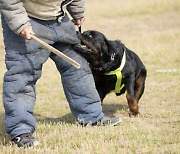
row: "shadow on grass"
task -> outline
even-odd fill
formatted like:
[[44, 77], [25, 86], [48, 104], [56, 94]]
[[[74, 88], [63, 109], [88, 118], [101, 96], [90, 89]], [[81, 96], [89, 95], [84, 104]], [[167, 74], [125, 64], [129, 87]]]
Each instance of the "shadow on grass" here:
[[63, 115], [65, 116], [55, 118], [49, 117], [44, 116], [39, 114], [35, 114], [35, 115], [37, 122], [42, 123], [48, 124], [53, 123], [53, 124], [56, 123], [54, 124], [59, 123], [75, 123], [75, 120], [76, 122], [74, 115], [73, 117], [72, 113], [68, 113], [68, 114]]
[[[64, 115], [64, 116], [56, 118], [47, 117], [39, 114], [35, 114], [35, 116], [37, 120], [37, 122], [42, 123], [48, 124], [51, 123], [70, 123], [68, 124], [76, 123], [76, 119], [75, 118], [72, 114], [73, 113], [68, 113]], [[127, 105], [115, 104], [103, 104], [103, 111], [105, 115], [110, 116], [112, 117], [117, 111], [126, 110], [128, 109], [128, 106]]]
[[[61, 117], [55, 118], [48, 117], [38, 114], [34, 114], [36, 118], [37, 122], [46, 124], [55, 123], [55, 124], [58, 123], [65, 123], [69, 124], [76, 123], [75, 117], [71, 114], [73, 113], [68, 113]], [[103, 104], [103, 110], [104, 114], [110, 116], [114, 116], [114, 114], [118, 111], [127, 110], [128, 108], [128, 106], [127, 105], [115, 104]], [[0, 114], [0, 144], [6, 145], [9, 144], [10, 141], [9, 137], [5, 131], [4, 124], [4, 114]]]
[[116, 104], [103, 104], [103, 110], [104, 114], [110, 116], [114, 116], [114, 114], [118, 111], [122, 111], [126, 110], [128, 113], [127, 109], [128, 111], [128, 105]]

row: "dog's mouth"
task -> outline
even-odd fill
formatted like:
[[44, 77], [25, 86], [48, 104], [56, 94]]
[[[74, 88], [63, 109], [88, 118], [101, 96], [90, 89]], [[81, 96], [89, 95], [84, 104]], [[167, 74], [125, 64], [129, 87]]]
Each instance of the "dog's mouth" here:
[[81, 44], [79, 44], [75, 45], [75, 48], [78, 49], [82, 49], [83, 52], [87, 52], [97, 54], [98, 53], [97, 49], [93, 46], [91, 42], [86, 39], [86, 36], [85, 36], [81, 33], [79, 31], [77, 35], [81, 42]]
[[77, 44], [72, 47], [77, 51], [80, 51], [84, 53], [91, 53], [93, 51], [91, 49], [82, 43], [81, 44]]

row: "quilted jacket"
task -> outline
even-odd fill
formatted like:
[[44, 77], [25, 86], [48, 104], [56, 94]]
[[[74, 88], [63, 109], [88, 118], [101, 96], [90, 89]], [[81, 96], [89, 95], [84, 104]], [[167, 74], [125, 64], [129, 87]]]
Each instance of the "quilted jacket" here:
[[79, 18], [84, 17], [85, 5], [85, 0], [0, 0], [0, 9], [1, 13], [5, 19], [10, 28], [17, 34], [19, 34], [26, 26], [30, 25], [30, 21], [29, 17], [32, 17], [43, 20], [52, 20], [56, 19], [65, 15], [65, 11], [67, 10], [71, 16], [75, 19]]

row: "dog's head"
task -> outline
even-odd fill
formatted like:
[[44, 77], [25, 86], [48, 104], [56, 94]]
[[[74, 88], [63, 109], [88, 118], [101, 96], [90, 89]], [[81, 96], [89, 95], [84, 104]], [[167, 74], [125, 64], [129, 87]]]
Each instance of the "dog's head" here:
[[73, 48], [76, 52], [80, 53], [81, 55], [85, 57], [90, 64], [92, 68], [92, 69], [106, 73], [115, 69], [119, 66], [124, 48], [123, 44], [119, 41], [111, 41], [107, 39], [106, 38], [102, 33], [95, 31], [86, 31], [82, 33], [78, 33], [78, 38], [81, 40], [81, 44], [74, 45]]

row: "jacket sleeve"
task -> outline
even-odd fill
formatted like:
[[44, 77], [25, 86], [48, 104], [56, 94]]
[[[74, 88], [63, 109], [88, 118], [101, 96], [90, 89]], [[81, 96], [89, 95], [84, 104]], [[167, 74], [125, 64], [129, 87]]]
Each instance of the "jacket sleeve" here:
[[69, 12], [73, 19], [76, 19], [84, 17], [85, 7], [85, 0], [73, 0], [67, 7], [68, 12]]
[[26, 26], [30, 25], [29, 20], [30, 20], [27, 15], [25, 8], [23, 7], [23, 3], [19, 0], [0, 0], [0, 9], [1, 13], [5, 19], [5, 20], [9, 26], [11, 30], [15, 32], [17, 34], [19, 34]]

